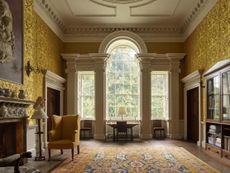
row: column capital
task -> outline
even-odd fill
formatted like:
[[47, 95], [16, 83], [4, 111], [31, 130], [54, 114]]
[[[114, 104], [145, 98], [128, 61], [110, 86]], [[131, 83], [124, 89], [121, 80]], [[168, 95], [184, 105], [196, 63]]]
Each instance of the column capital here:
[[167, 56], [169, 60], [174, 61], [178, 61], [178, 62], [184, 58], [186, 54], [184, 53], [167, 53], [166, 56]]
[[65, 71], [67, 74], [71, 73], [75, 73], [77, 71], [77, 67], [75, 62], [66, 62], [66, 65], [67, 67]]
[[62, 57], [65, 61], [70, 62], [74, 62], [79, 58], [80, 54], [61, 54]]
[[180, 64], [180, 62], [171, 62], [170, 65], [170, 71], [169, 69], [170, 73], [179, 73], [177, 74], [181, 73]]
[[105, 54], [99, 53], [101, 54], [90, 54], [90, 55], [92, 58], [94, 62], [95, 70], [98, 71], [103, 71], [104, 73], [106, 66], [106, 62], [109, 57], [109, 54]]
[[139, 61], [140, 64], [140, 68], [142, 72], [148, 72], [151, 67], [152, 55], [150, 54], [137, 54], [136, 56]]

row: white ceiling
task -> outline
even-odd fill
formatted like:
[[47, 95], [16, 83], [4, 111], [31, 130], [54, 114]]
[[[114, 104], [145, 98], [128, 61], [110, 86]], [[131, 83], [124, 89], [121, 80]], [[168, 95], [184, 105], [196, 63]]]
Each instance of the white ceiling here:
[[34, 6], [37, 13], [63, 41], [100, 41], [108, 34], [114, 31], [121, 30], [126, 30], [134, 32], [140, 35], [146, 41], [183, 41], [194, 29], [208, 12], [215, 4], [217, 0], [35, 0]]

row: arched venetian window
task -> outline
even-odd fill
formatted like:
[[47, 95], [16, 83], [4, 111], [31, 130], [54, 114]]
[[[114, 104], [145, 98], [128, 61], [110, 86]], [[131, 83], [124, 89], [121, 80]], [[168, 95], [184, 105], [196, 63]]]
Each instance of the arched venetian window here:
[[107, 52], [110, 56], [107, 61], [106, 72], [106, 105], [107, 119], [113, 119], [118, 120], [122, 119], [126, 120], [139, 119], [140, 117], [140, 69], [138, 59], [136, 58], [136, 54], [139, 53], [139, 49], [132, 41], [124, 39], [120, 39], [115, 41], [108, 46]]

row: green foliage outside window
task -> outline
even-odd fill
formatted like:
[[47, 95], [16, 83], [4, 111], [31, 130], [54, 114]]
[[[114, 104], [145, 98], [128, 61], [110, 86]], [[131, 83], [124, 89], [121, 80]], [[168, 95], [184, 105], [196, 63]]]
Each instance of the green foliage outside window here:
[[106, 70], [107, 82], [107, 119], [120, 119], [118, 112], [119, 107], [125, 107], [126, 113], [124, 116], [124, 119], [138, 119], [140, 115], [139, 114], [139, 74], [139, 64], [135, 56], [136, 52], [130, 47], [126, 46], [118, 46], [111, 52], [111, 56], [108, 61]]
[[83, 119], [95, 119], [95, 91], [94, 82], [95, 84], [94, 77], [94, 73], [92, 72], [79, 72], [78, 77], [78, 104], [79, 112], [81, 115]]
[[152, 119], [168, 119], [168, 72], [164, 71], [154, 71], [152, 72], [151, 83], [151, 111]]

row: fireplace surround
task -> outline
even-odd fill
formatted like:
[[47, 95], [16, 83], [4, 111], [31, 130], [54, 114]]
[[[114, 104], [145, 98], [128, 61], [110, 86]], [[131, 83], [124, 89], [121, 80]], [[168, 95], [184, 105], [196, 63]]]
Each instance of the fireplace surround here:
[[0, 97], [0, 158], [3, 158], [9, 156], [13, 154], [25, 152], [27, 147], [26, 140], [27, 142], [27, 119], [28, 117], [26, 109], [32, 104], [34, 103], [34, 102], [27, 100], [13, 98], [5, 97]]

